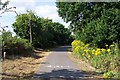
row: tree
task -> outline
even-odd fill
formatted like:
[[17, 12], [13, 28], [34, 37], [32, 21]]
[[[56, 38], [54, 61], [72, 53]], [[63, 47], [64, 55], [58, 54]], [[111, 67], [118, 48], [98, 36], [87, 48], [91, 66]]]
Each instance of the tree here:
[[39, 17], [37, 16], [32, 12], [28, 13], [30, 12], [28, 12], [24, 14], [19, 14], [16, 18], [16, 22], [13, 23], [13, 28], [17, 35], [21, 37], [21, 38], [28, 39], [29, 41], [30, 37], [30, 25], [31, 27], [31, 33], [33, 37], [32, 36], [33, 42], [33, 44], [38, 44], [38, 42], [39, 44], [38, 39], [41, 37], [37, 35], [41, 32], [42, 25], [41, 24], [41, 18], [37, 18]]
[[[29, 19], [30, 21], [31, 29], [33, 45], [36, 47], [40, 47], [45, 48], [53, 46], [57, 44], [61, 44], [61, 45], [67, 41], [70, 38], [68, 38], [70, 35], [70, 31], [61, 24], [56, 22], [54, 22], [51, 20], [47, 18], [46, 19], [38, 17], [38, 16], [33, 13], [29, 13], [31, 14], [29, 16], [27, 12], [26, 14], [21, 14], [16, 17], [16, 22], [13, 23], [13, 28], [17, 35], [21, 37], [22, 38], [30, 40], [29, 39], [30, 34], [29, 36], [30, 31], [29, 28], [30, 28], [29, 23]], [[32, 17], [31, 18], [31, 19], [28, 18]], [[68, 39], [66, 39], [67, 37]]]
[[[120, 15], [119, 17], [120, 11], [120, 2], [111, 2], [113, 3], [105, 2], [100, 2], [102, 3], [94, 2], [85, 2], [87, 3], [78, 2], [66, 3], [56, 2], [58, 9], [59, 16], [63, 18], [66, 22], [71, 22], [71, 28], [78, 39], [80, 39], [84, 42], [87, 43], [94, 43], [98, 45], [96, 46], [103, 47], [106, 43], [111, 44], [112, 42], [116, 42], [120, 41], [120, 37], [119, 32], [120, 34], [120, 27], [119, 29], [120, 24], [118, 23], [120, 20]], [[100, 45], [101, 44], [103, 45]]]
[[7, 6], [9, 3], [9, 1], [5, 1], [4, 3], [0, 0], [0, 15], [6, 12], [17, 12], [12, 10], [13, 8], [17, 8], [15, 7], [7, 7]]
[[[63, 18], [64, 20], [64, 21], [68, 22], [72, 22], [70, 23], [75, 27], [76, 25], [85, 24], [88, 20], [88, 22], [90, 21], [98, 18], [102, 15], [103, 11], [104, 10], [108, 10], [112, 8], [115, 9], [120, 9], [119, 4], [120, 6], [120, 2], [108, 3], [110, 2], [100, 2], [102, 3], [96, 2], [63, 2], [65, 3], [60, 2], [56, 2], [56, 5], [58, 9], [58, 12], [59, 16]], [[80, 27], [82, 27], [81, 25]]]
[[61, 45], [69, 43], [69, 38], [71, 34], [70, 30], [67, 28], [66, 28], [61, 24], [57, 22], [55, 22], [53, 23], [54, 31], [54, 37], [55, 35], [54, 39], [57, 43], [61, 44]]
[[6, 1], [4, 4], [1, 0], [0, 2], [0, 15], [4, 13], [7, 9], [7, 5], [9, 4], [9, 1]]

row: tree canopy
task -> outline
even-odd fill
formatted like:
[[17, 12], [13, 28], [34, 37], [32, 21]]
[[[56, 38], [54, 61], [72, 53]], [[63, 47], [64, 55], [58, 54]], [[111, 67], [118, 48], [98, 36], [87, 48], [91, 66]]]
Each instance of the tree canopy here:
[[69, 41], [70, 32], [69, 29], [66, 28], [61, 24], [57, 22], [53, 22], [52, 20], [45, 18], [47, 19], [41, 18], [39, 17], [32, 12], [30, 14], [29, 12], [27, 13], [18, 15], [16, 18], [16, 20], [13, 24], [13, 28], [17, 35], [21, 37], [21, 38], [28, 39], [29, 41], [30, 36], [30, 32], [29, 27], [30, 29], [29, 23], [31, 26], [31, 31], [32, 35], [33, 45], [37, 47], [47, 47], [52, 46], [58, 44], [62, 45], [63, 44], [68, 42], [66, 41]]
[[120, 2], [100, 2], [102, 3], [94, 2], [69, 2], [71, 3], [66, 2], [62, 3], [63, 2], [56, 2], [56, 5], [58, 9], [59, 16], [63, 18], [65, 22], [70, 22], [70, 26], [77, 38], [77, 39], [81, 39], [83, 42], [88, 43], [94, 43], [98, 45], [96, 46], [104, 46], [106, 44], [110, 44], [112, 42], [116, 42], [120, 41], [120, 27], [119, 29], [120, 23]]

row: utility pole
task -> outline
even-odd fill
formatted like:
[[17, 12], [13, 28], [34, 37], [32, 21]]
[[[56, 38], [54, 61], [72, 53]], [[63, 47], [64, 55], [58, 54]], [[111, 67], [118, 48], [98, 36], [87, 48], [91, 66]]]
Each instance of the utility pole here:
[[[31, 24], [31, 18], [30, 11], [27, 10], [29, 18], [28, 24], [29, 28], [29, 30], [30, 42], [32, 45], [32, 37]], [[12, 12], [15, 12], [18, 17], [18, 13], [17, 12], [12, 10]]]
[[26, 11], [28, 12], [29, 20], [29, 30], [30, 40], [31, 45], [32, 43], [32, 37], [31, 24], [31, 18], [30, 11]]
[[32, 43], [32, 39], [31, 28], [31, 17], [30, 15], [29, 22], [29, 27], [30, 31], [29, 29], [30, 33], [30, 43]]

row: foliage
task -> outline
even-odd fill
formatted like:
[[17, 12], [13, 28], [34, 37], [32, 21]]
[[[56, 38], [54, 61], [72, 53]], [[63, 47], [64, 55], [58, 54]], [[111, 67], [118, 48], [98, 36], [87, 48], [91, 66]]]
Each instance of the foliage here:
[[72, 2], [70, 3], [66, 2], [64, 3], [60, 2], [56, 2], [56, 3], [58, 10], [59, 16], [63, 18], [65, 22], [70, 22], [71, 26], [71, 31], [72, 29], [75, 35], [76, 35], [76, 39], [78, 39], [84, 42], [85, 43], [89, 43], [96, 44], [94, 45], [101, 48], [104, 47], [106, 44], [111, 45], [112, 43], [113, 42], [119, 42], [120, 40], [120, 27], [119, 29], [120, 23], [120, 15], [119, 17], [120, 11], [120, 2], [115, 2], [111, 3], [107, 2], [103, 2], [99, 3], [95, 2], [88, 2], [84, 3], [80, 2]]
[[[107, 74], [107, 76], [111, 75], [111, 73], [109, 73], [109, 71], [117, 72], [120, 64], [119, 63], [120, 59], [119, 58], [120, 54], [119, 50], [120, 46], [120, 34], [120, 22], [120, 2], [111, 2], [113, 3], [107, 2], [100, 2], [102, 3], [94, 2], [63, 2], [65, 3], [60, 2], [56, 2], [56, 5], [58, 9], [58, 13], [61, 18], [66, 22], [70, 22], [70, 28], [74, 33], [76, 40], [72, 42], [72, 46], [74, 54], [78, 56], [84, 60], [88, 62], [97, 69], [101, 70], [102, 71], [108, 72]], [[82, 46], [81, 44], [82, 42]], [[105, 73], [104, 75], [106, 75]]]
[[104, 78], [110, 78], [116, 75], [115, 74], [115, 73], [111, 71], [107, 72], [106, 71], [103, 75]]
[[74, 54], [78, 56], [84, 60], [88, 62], [94, 67], [99, 70], [105, 72], [111, 71], [118, 72], [119, 70], [119, 64], [120, 66], [119, 61], [120, 61], [119, 56], [120, 56], [119, 52], [119, 48], [117, 44], [113, 43], [113, 44], [109, 46], [108, 45], [104, 46], [106, 47], [106, 49], [104, 48], [100, 48], [92, 47], [91, 48], [89, 44], [85, 44], [81, 41], [77, 40], [75, 40], [72, 42], [72, 46]]
[[0, 0], [0, 12], [1, 10], [0, 15], [4, 13], [7, 9], [7, 5], [9, 4], [9, 1], [5, 1], [4, 3]]
[[71, 40], [70, 35], [71, 34], [69, 30], [69, 29], [66, 28], [61, 24], [57, 22], [53, 22], [52, 20], [48, 19], [41, 18], [36, 15], [33, 12], [29, 13], [29, 12], [25, 14], [21, 14], [16, 17], [16, 22], [13, 23], [13, 27], [15, 32], [16, 32], [16, 34], [22, 38], [29, 40], [29, 36], [30, 32], [29, 27], [31, 24], [31, 29], [33, 46], [38, 47], [45, 48], [53, 46], [59, 44], [57, 45], [61, 45], [71, 43], [70, 40]]
[[32, 47], [30, 43], [29, 44], [28, 40], [19, 38], [15, 36], [13, 38], [11, 32], [6, 32], [5, 30], [2, 34], [2, 39], [3, 45], [2, 43], [3, 50], [2, 48], [3, 51], [1, 52], [6, 52], [8, 56], [9, 55], [12, 55], [10, 54], [15, 55], [19, 55], [24, 54], [25, 55], [29, 53], [31, 50], [32, 52]]
[[6, 12], [15, 12], [15, 13], [17, 12], [12, 10], [12, 9], [17, 7], [8, 7], [8, 5], [10, 1], [8, 0], [5, 1], [1, 0], [0, 1], [0, 18], [1, 16], [1, 15], [5, 13]]

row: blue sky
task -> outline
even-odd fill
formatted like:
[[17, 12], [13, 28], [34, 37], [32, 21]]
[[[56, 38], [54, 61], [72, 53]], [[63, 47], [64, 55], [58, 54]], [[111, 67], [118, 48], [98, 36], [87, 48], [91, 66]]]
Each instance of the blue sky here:
[[[57, 10], [55, 2], [55, 0], [9, 0], [10, 2], [8, 6], [9, 7], [14, 7], [15, 5], [16, 9], [13, 9], [17, 11], [17, 13], [26, 13], [27, 8], [28, 10], [30, 9], [34, 11], [35, 13], [36, 14], [41, 17], [52, 19], [54, 22], [59, 22], [63, 24], [64, 25], [66, 26], [64, 27], [68, 27], [69, 23], [66, 24], [61, 18], [61, 17], [58, 16]], [[2, 17], [0, 17], [0, 25], [6, 26], [10, 26], [7, 28], [5, 29], [8, 30], [9, 30], [13, 32], [13, 30], [11, 26], [13, 25], [11, 24], [15, 22], [15, 20], [16, 14], [13, 12], [7, 12], [3, 14], [2, 13]], [[2, 0], [3, 2], [6, 0]]]

